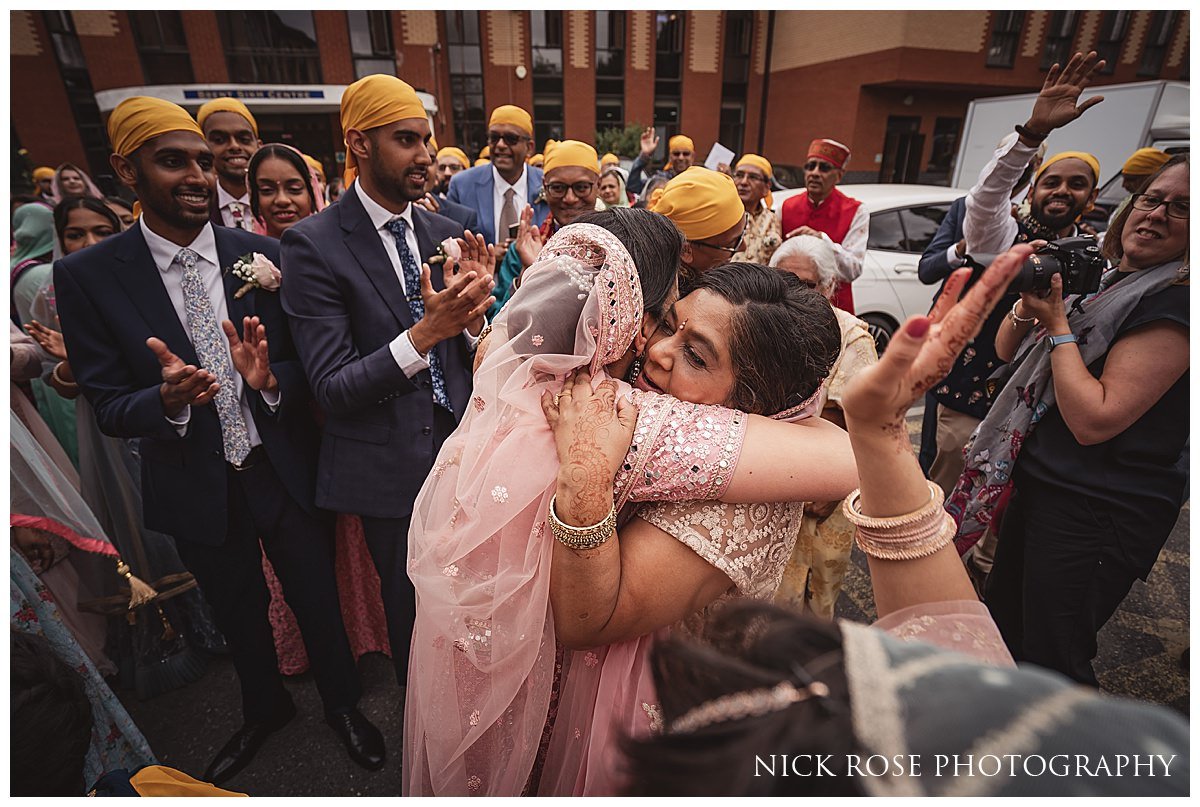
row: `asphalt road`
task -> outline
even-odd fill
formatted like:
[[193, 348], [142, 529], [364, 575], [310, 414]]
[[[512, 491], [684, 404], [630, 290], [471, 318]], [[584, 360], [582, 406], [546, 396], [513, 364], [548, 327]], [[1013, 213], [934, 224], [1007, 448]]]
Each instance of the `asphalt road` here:
[[[381, 772], [367, 772], [351, 762], [333, 731], [323, 723], [320, 701], [310, 674], [287, 679], [298, 708], [298, 717], [269, 740], [252, 765], [225, 786], [256, 796], [392, 796], [399, 795], [403, 696], [388, 658], [370, 653], [358, 662], [364, 693], [360, 708], [384, 733], [389, 758]], [[1191, 675], [1179, 665], [1180, 654], [1189, 646], [1189, 547], [1190, 505], [1186, 505], [1147, 583], [1138, 581], [1117, 613], [1100, 634], [1100, 650], [1096, 666], [1103, 691], [1168, 705], [1188, 716]], [[199, 777], [216, 752], [240, 725], [240, 697], [232, 664], [227, 657], [215, 657], [201, 681], [141, 703], [129, 692], [117, 692], [162, 763]], [[838, 616], [866, 622], [875, 616], [864, 556], [855, 548], [854, 562], [837, 608]], [[910, 431], [919, 426], [919, 418], [910, 417]]]

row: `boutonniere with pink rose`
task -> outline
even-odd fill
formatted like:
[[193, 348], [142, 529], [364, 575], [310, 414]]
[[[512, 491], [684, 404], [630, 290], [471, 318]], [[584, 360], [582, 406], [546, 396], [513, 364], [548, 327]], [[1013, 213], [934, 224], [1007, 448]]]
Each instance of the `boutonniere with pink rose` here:
[[436, 265], [445, 263], [448, 258], [456, 262], [461, 259], [461, 250], [455, 238], [447, 238], [440, 243], [438, 247], [438, 251], [431, 257], [427, 263], [431, 265]]
[[237, 259], [230, 269], [233, 275], [246, 282], [235, 292], [235, 299], [239, 299], [253, 289], [260, 288], [266, 291], [277, 291], [281, 283], [281, 273], [274, 263], [263, 254], [255, 252], [244, 255]]

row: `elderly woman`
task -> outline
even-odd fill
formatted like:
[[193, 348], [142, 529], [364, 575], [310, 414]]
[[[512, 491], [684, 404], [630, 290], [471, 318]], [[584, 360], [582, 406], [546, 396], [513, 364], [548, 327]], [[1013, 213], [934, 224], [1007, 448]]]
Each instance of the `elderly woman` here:
[[[776, 597], [777, 602], [811, 612], [830, 620], [846, 573], [854, 535], [854, 527], [846, 518], [837, 502], [813, 503], [806, 509], [797, 541]], [[878, 361], [874, 343], [865, 323], [844, 310], [833, 308], [841, 333], [841, 352], [827, 380], [827, 399], [820, 415], [844, 428], [846, 424], [841, 405], [843, 391], [854, 375]], [[772, 256], [770, 266], [793, 274], [812, 286], [827, 299], [831, 299], [839, 277], [833, 247], [823, 239], [803, 234], [784, 242]]]
[[630, 201], [626, 189], [625, 179], [620, 169], [615, 167], [606, 167], [602, 172], [599, 184], [599, 197], [605, 208], [618, 207], [630, 207]]

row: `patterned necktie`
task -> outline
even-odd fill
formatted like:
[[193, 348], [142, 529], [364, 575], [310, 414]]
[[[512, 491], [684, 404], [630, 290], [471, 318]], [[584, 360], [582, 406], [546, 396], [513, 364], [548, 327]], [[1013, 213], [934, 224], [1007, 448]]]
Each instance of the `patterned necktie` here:
[[183, 267], [182, 284], [187, 324], [200, 365], [215, 376], [220, 386], [214, 402], [221, 427], [225, 460], [240, 466], [251, 450], [248, 428], [242, 413], [234, 380], [232, 364], [226, 345], [226, 340], [217, 323], [215, 314], [197, 265], [200, 255], [186, 247], [177, 254], [176, 261]]
[[[420, 290], [420, 276], [415, 259], [408, 246], [406, 238], [407, 224], [403, 218], [397, 217], [385, 225], [395, 240], [403, 273], [406, 297], [415, 324], [425, 316], [425, 306]], [[434, 402], [449, 411], [453, 411], [448, 395], [440, 359], [435, 349], [431, 348], [428, 353], [429, 369], [432, 378], [433, 396]]]
[[234, 227], [247, 231], [252, 230], [248, 213], [248, 206], [238, 201], [231, 201], [229, 206], [234, 223]]
[[512, 225], [517, 223], [518, 219], [515, 203], [515, 190], [510, 187], [504, 192], [504, 203], [502, 207], [499, 222], [499, 230], [496, 234], [495, 242], [499, 244], [503, 244], [504, 240], [508, 238], [509, 230]]

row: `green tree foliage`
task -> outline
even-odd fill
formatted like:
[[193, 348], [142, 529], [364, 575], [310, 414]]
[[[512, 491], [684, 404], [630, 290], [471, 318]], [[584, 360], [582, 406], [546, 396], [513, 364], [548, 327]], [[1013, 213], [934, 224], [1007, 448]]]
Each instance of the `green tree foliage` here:
[[633, 159], [637, 157], [640, 151], [640, 136], [645, 127], [641, 123], [629, 123], [624, 129], [613, 128], [597, 131], [595, 135], [595, 144], [598, 156], [610, 152], [618, 156]]

